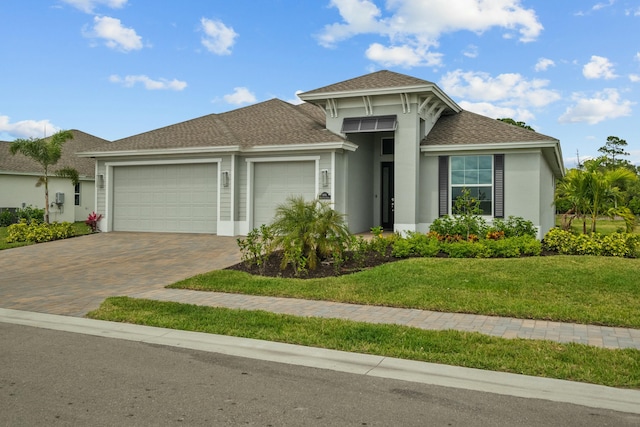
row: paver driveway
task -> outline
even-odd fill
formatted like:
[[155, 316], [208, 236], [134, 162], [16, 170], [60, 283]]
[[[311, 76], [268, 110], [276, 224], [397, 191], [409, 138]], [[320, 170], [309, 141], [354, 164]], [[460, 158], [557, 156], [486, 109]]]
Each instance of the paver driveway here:
[[96, 234], [0, 251], [0, 307], [13, 309], [74, 316], [80, 316], [97, 307], [107, 297], [127, 294], [139, 291], [158, 289], [176, 281], [198, 274], [232, 265], [241, 259], [235, 238], [201, 234], [138, 233], [113, 232]]

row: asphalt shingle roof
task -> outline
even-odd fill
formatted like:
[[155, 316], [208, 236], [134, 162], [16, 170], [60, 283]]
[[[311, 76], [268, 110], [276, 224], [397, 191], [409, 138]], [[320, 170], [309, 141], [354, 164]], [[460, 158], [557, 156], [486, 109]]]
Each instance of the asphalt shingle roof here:
[[326, 142], [342, 142], [346, 140], [326, 129], [324, 115], [313, 105], [293, 105], [278, 99], [274, 99], [224, 113], [208, 115], [118, 140], [108, 146], [86, 151], [116, 151], [197, 147], [213, 147], [236, 146], [243, 148], [270, 145], [308, 144]]
[[377, 72], [372, 73], [309, 91], [300, 95], [314, 95], [324, 93], [328, 93], [348, 91], [354, 91], [389, 88], [413, 86], [417, 86], [434, 85], [434, 83], [425, 80], [410, 76], [386, 70], [382, 70]]
[[517, 142], [559, 141], [555, 138], [497, 120], [467, 111], [463, 111], [459, 113], [441, 116], [427, 136], [421, 141], [421, 145], [445, 145], [468, 144], [483, 144]]
[[[81, 176], [94, 177], [95, 173], [95, 160], [90, 158], [81, 158], [75, 155], [76, 152], [85, 151], [92, 151], [104, 148], [108, 149], [110, 142], [105, 140], [78, 130], [71, 130], [74, 138], [66, 142], [63, 146], [62, 155], [57, 164], [53, 166], [53, 171], [66, 167], [71, 167], [77, 170]], [[7, 172], [32, 173], [41, 174], [41, 168], [38, 163], [19, 153], [12, 155], [9, 150], [10, 142], [0, 142], [0, 172]]]

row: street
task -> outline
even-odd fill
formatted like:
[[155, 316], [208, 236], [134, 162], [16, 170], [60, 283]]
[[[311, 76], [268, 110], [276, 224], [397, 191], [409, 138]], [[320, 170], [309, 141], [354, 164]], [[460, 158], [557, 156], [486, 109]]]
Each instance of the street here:
[[527, 399], [290, 365], [223, 355], [214, 353], [0, 323], [0, 425], [14, 426], [29, 425], [240, 425], [279, 426], [283, 425], [362, 426], [414, 425], [489, 426], [610, 426], [640, 425], [640, 416], [636, 415], [534, 399]]

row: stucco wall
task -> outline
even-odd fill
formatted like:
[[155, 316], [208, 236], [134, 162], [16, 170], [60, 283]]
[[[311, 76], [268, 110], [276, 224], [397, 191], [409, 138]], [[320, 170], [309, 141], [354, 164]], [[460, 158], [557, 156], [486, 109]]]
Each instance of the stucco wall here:
[[[65, 222], [83, 221], [87, 217], [83, 215], [77, 216], [76, 212], [80, 213], [85, 212], [89, 213], [94, 210], [93, 181], [83, 181], [81, 188], [83, 192], [81, 196], [81, 206], [74, 207], [74, 187], [71, 180], [54, 177], [49, 177], [50, 222]], [[32, 175], [12, 175], [0, 174], [0, 207], [7, 208], [20, 208], [24, 205], [43, 209], [45, 204], [44, 186], [35, 187], [39, 177]], [[61, 208], [56, 205], [50, 206], [55, 202], [55, 192], [64, 193], [65, 201]]]
[[373, 144], [368, 141], [365, 136], [359, 136], [355, 135], [352, 139], [360, 147], [354, 152], [347, 152], [347, 190], [346, 194], [347, 206], [347, 217], [349, 228], [352, 233], [356, 233], [368, 231], [373, 225], [373, 207], [374, 205], [372, 188], [374, 176]]

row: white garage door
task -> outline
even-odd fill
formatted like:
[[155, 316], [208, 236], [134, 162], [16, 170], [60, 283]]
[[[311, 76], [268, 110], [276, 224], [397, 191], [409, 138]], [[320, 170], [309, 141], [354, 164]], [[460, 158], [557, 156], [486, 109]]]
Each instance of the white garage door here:
[[206, 164], [151, 165], [139, 166], [119, 166], [113, 168], [113, 230], [118, 231], [177, 232], [196, 233], [217, 233], [217, 164]]
[[316, 198], [315, 186], [315, 161], [297, 161], [295, 162], [271, 162], [254, 164], [254, 185], [253, 226], [258, 227], [262, 224], [267, 224], [272, 222], [277, 205], [284, 203], [289, 196], [297, 196], [302, 195], [307, 201]]

